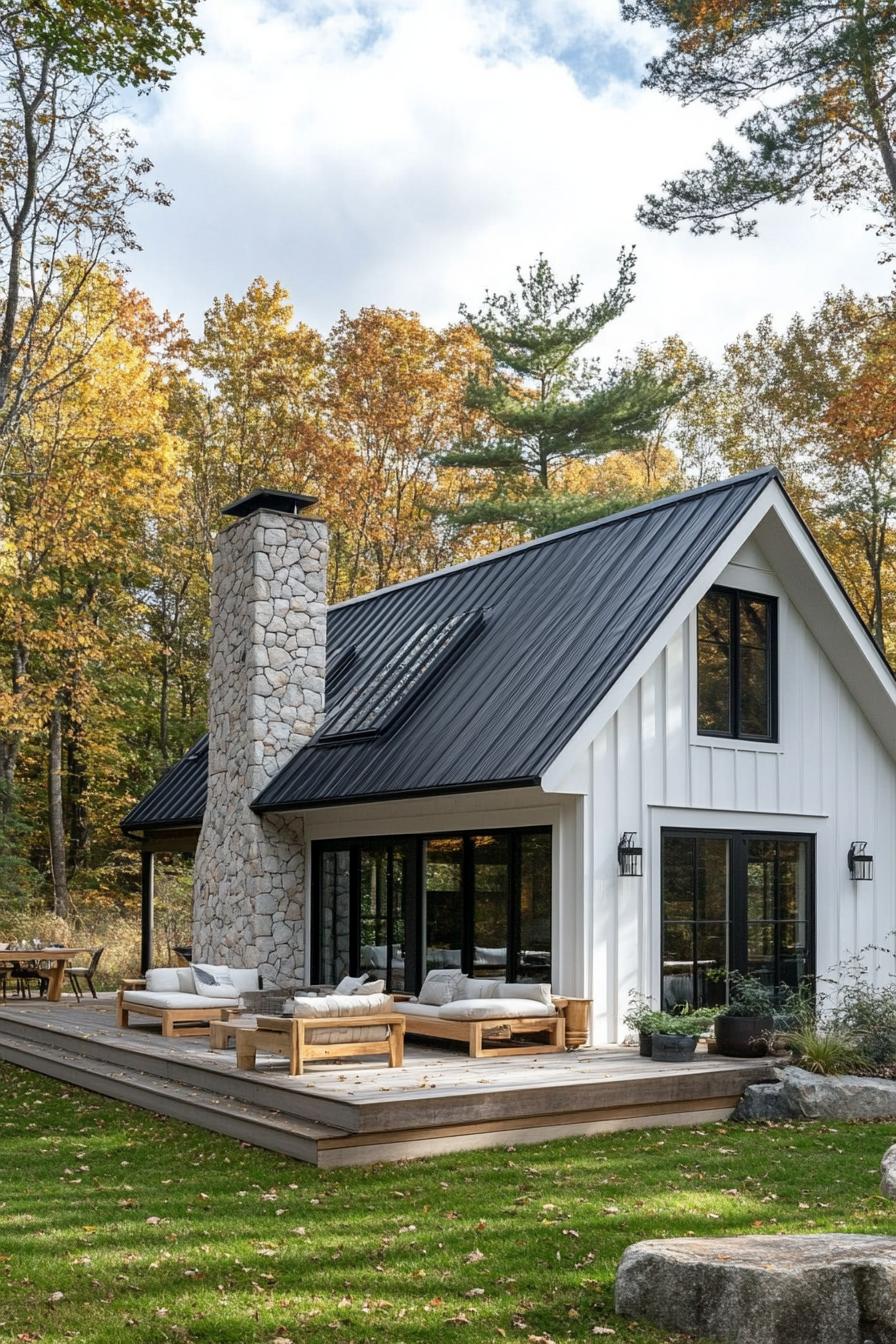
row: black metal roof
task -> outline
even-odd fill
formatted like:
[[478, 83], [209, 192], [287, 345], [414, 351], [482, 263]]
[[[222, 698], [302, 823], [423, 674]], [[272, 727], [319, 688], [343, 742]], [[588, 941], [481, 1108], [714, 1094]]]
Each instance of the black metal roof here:
[[[327, 615], [328, 647], [354, 650], [350, 669], [327, 689], [331, 712], [421, 625], [464, 610], [486, 609], [485, 623], [479, 633], [391, 732], [376, 737], [326, 745], [314, 739], [295, 755], [255, 800], [256, 810], [295, 809], [347, 802], [535, 783], [646, 642], [695, 577], [777, 472], [765, 468], [617, 514], [333, 607]], [[184, 796], [198, 825], [205, 787], [198, 774], [208, 752], [204, 738], [127, 817], [126, 827], [170, 827], [184, 821]]]
[[171, 829], [190, 829], [200, 827], [205, 807], [207, 789], [209, 737], [206, 732], [181, 760], [167, 769], [153, 789], [141, 799], [122, 821], [122, 830]]
[[764, 470], [621, 513], [332, 608], [328, 616], [328, 643], [356, 646], [357, 660], [328, 708], [335, 711], [355, 680], [379, 664], [421, 624], [472, 608], [488, 609], [483, 629], [394, 731], [368, 741], [302, 747], [255, 800], [259, 810], [317, 806], [338, 802], [534, 783], [620, 675], [696, 575], [776, 473]]

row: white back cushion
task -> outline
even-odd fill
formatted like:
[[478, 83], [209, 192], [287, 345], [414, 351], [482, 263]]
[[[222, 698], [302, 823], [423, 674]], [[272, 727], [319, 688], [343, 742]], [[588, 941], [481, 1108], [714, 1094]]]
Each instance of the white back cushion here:
[[231, 968], [230, 972], [233, 983], [238, 992], [255, 991], [259, 989], [259, 977], [257, 968]]
[[548, 1007], [552, 1007], [551, 988], [549, 984], [527, 983], [500, 983], [498, 987], [498, 998], [505, 999], [529, 999]]
[[452, 1001], [455, 997], [461, 985], [466, 979], [462, 971], [453, 969], [431, 970], [423, 982], [418, 997], [418, 1002], [425, 1005], [441, 1006]]
[[332, 994], [306, 998], [297, 998], [292, 1000], [292, 1015], [300, 1018], [360, 1017], [393, 1011], [394, 1003], [392, 996], [387, 994], [365, 995], [346, 994], [340, 995]]
[[469, 977], [465, 976], [460, 983], [454, 1000], [475, 999], [482, 1000], [496, 997], [498, 988], [502, 982], [496, 979]]
[[[153, 992], [182, 992], [178, 972], [179, 968], [173, 967], [155, 967], [147, 970], [145, 977], [147, 990]], [[182, 968], [188, 971], [189, 979], [188, 992], [193, 992], [193, 980], [188, 968]]]
[[368, 996], [382, 994], [385, 989], [385, 981], [381, 979], [380, 980], [368, 981], [357, 988], [354, 992], [355, 995], [364, 996]]

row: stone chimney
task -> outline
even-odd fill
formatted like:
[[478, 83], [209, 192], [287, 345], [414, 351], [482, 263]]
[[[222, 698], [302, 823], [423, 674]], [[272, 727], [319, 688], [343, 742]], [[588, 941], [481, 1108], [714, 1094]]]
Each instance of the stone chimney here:
[[283, 986], [302, 980], [304, 968], [306, 889], [303, 827], [298, 817], [254, 814], [250, 802], [317, 729], [323, 715], [326, 623], [327, 526], [303, 511], [317, 501], [307, 496], [258, 490], [222, 511], [237, 520], [219, 533], [215, 545], [211, 598], [208, 797], [195, 859], [193, 905], [193, 956], [198, 961], [257, 967], [265, 976]]

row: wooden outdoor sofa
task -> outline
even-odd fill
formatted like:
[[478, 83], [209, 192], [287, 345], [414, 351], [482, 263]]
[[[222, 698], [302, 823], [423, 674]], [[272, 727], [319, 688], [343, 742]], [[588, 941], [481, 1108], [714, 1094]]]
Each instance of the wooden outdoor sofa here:
[[[396, 995], [396, 1009], [406, 1017], [406, 1033], [431, 1039], [456, 1041], [467, 1045], [470, 1058], [563, 1052], [570, 1045], [584, 1045], [587, 1033], [579, 1024], [582, 1014], [587, 1018], [589, 1002], [551, 995], [550, 986], [542, 984], [516, 984], [490, 979], [467, 977], [455, 970], [434, 970], [429, 973], [417, 999]], [[567, 1042], [567, 1013], [575, 1004], [576, 1022], [571, 1041]]]
[[170, 1037], [207, 1035], [212, 1022], [221, 1021], [226, 1013], [239, 1009], [241, 993], [259, 989], [258, 972], [253, 969], [232, 969], [231, 974], [234, 986], [233, 995], [207, 996], [196, 991], [191, 967], [152, 968], [144, 978], [124, 980], [117, 994], [117, 1023], [119, 1027], [128, 1027], [130, 1014], [161, 1020], [162, 1036]]

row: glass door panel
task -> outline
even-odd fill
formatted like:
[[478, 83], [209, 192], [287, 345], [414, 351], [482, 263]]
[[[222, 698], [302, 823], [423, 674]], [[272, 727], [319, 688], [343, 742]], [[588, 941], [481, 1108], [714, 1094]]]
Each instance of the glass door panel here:
[[550, 833], [533, 831], [520, 836], [518, 920], [518, 963], [516, 977], [518, 981], [546, 983], [551, 981], [552, 873], [552, 850]]
[[771, 837], [749, 837], [746, 846], [747, 937], [747, 971], [772, 986], [784, 984], [796, 989], [808, 971], [808, 843], [804, 840], [778, 839]]
[[667, 835], [663, 836], [662, 859], [663, 932], [663, 1008], [668, 1011], [680, 1005], [714, 1005], [724, 1001], [725, 991], [724, 981], [716, 974], [727, 967], [729, 935], [730, 844], [728, 838], [708, 835]]
[[336, 984], [345, 975], [349, 973], [351, 953], [351, 853], [349, 849], [323, 850], [320, 858], [319, 935], [319, 975], [322, 984]]
[[473, 951], [472, 976], [504, 979], [507, 973], [509, 936], [508, 919], [510, 891], [510, 838], [505, 835], [477, 835], [470, 838], [472, 853], [473, 917]]
[[463, 864], [464, 844], [461, 836], [428, 839], [425, 844], [424, 877], [425, 923], [425, 969], [460, 968], [462, 963], [464, 923], [463, 896]]
[[388, 990], [403, 990], [405, 982], [405, 961], [404, 957], [405, 923], [406, 853], [402, 845], [385, 844], [360, 850], [358, 862], [359, 879], [360, 939], [359, 970], [375, 980], [384, 979]]

